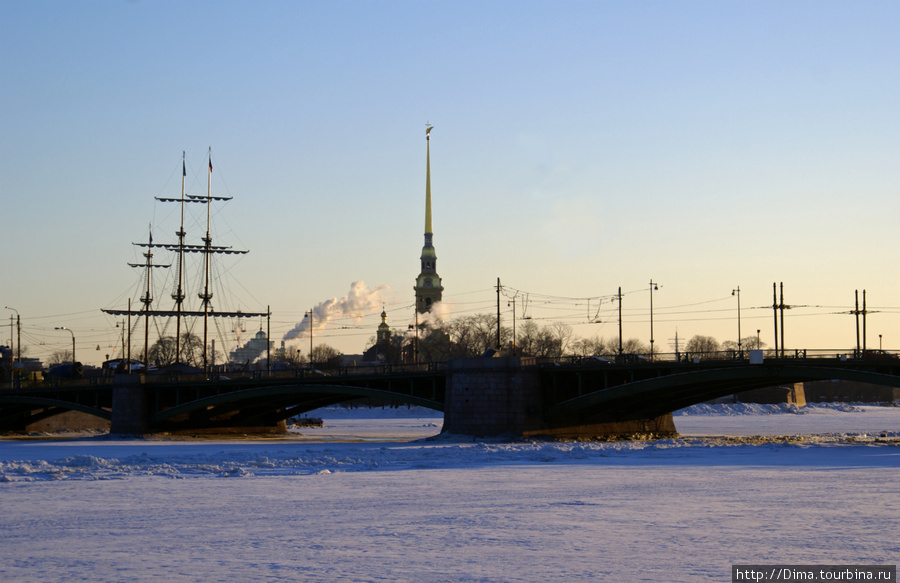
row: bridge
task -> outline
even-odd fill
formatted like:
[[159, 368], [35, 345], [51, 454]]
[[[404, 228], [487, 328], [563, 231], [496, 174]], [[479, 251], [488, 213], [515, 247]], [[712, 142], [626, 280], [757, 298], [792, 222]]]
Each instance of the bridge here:
[[111, 421], [112, 433], [132, 434], [178, 432], [206, 430], [240, 430], [254, 432], [277, 430], [285, 420], [322, 407], [366, 397], [380, 399], [387, 402], [417, 405], [441, 411], [444, 403], [445, 374], [433, 364], [411, 367], [383, 366], [337, 370], [330, 374], [307, 370], [272, 373], [258, 372], [245, 377], [231, 379], [221, 375], [166, 374], [126, 375], [76, 380], [53, 380], [50, 384], [0, 389], [0, 430], [21, 430], [36, 422], [67, 411], [76, 411]]
[[671, 411], [741, 391], [816, 380], [846, 380], [900, 388], [900, 359], [887, 354], [882, 358], [786, 358], [679, 360], [648, 360], [639, 356], [620, 363], [588, 358], [551, 362], [514, 358], [459, 359], [443, 365], [382, 366], [321, 372], [258, 373], [247, 378], [228, 379], [217, 376], [117, 375], [111, 378], [60, 381], [38, 386], [7, 386], [0, 389], [0, 430], [23, 430], [33, 422], [68, 411], [77, 411], [110, 420], [112, 433], [131, 434], [225, 430], [253, 432], [283, 429], [284, 420], [326, 406], [368, 397], [392, 403], [417, 405], [444, 412], [444, 431], [469, 435], [550, 435], [569, 438], [632, 433], [674, 434]]
[[894, 398], [900, 397], [900, 358], [850, 359], [835, 356], [826, 358], [760, 358], [757, 362], [741, 359], [692, 362], [643, 361], [627, 366], [563, 366], [543, 370], [544, 416], [549, 427], [632, 420], [655, 419], [685, 407], [740, 392], [812, 381], [840, 380], [894, 388]]

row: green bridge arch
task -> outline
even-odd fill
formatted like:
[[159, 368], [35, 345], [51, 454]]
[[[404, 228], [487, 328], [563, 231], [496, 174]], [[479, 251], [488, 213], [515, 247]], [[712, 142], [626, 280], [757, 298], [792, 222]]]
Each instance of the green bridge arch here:
[[546, 414], [549, 419], [576, 416], [608, 416], [640, 418], [660, 415], [709, 400], [744, 391], [800, 382], [823, 380], [842, 380], [894, 387], [900, 387], [900, 375], [840, 366], [820, 366], [801, 364], [786, 364], [776, 363], [707, 368], [679, 372], [675, 369], [667, 374], [629, 381], [591, 391], [576, 397], [560, 401], [548, 407]]
[[238, 415], [243, 423], [280, 421], [315, 409], [361, 398], [376, 398], [396, 403], [415, 405], [443, 412], [445, 403], [436, 400], [411, 394], [375, 388], [330, 383], [304, 384], [299, 383], [260, 386], [202, 397], [156, 411], [150, 417], [150, 427], [160, 427], [182, 416], [202, 412], [205, 419], [213, 419], [233, 414]]
[[37, 396], [21, 395], [12, 395], [8, 396], [0, 396], [0, 405], [21, 405], [45, 408], [53, 407], [67, 411], [76, 411], [102, 418], [108, 420], [111, 418], [111, 412], [108, 410], [66, 400], [55, 398], [49, 398]]

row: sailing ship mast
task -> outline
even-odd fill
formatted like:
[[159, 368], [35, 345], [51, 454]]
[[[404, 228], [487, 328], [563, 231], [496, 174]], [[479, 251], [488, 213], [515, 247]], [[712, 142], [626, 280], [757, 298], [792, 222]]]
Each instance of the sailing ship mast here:
[[[144, 361], [148, 361], [149, 317], [176, 317], [176, 362], [181, 362], [181, 323], [184, 318], [202, 316], [204, 320], [203, 351], [203, 362], [204, 370], [208, 370], [208, 322], [210, 317], [269, 317], [271, 312], [218, 312], [214, 310], [211, 301], [213, 294], [210, 290], [211, 268], [211, 255], [216, 254], [247, 254], [248, 250], [236, 250], [226, 246], [212, 246], [211, 223], [211, 206], [213, 201], [229, 201], [232, 197], [212, 196], [211, 191], [211, 182], [212, 167], [210, 147], [208, 154], [208, 176], [207, 193], [203, 195], [185, 195], [186, 162], [184, 150], [181, 197], [177, 198], [155, 197], [159, 202], [176, 202], [180, 204], [181, 215], [179, 229], [176, 233], [179, 242], [173, 244], [153, 243], [152, 234], [147, 244], [134, 244], [147, 247], [145, 264], [129, 264], [148, 268], [147, 288], [141, 299], [144, 303], [145, 327], [145, 342]], [[170, 267], [152, 264], [152, 247], [161, 247], [177, 254], [178, 270], [176, 288], [171, 296], [175, 303], [174, 310], [152, 310], [151, 306], [153, 299], [149, 273], [152, 267]], [[202, 253], [204, 257], [204, 279], [203, 290], [198, 295], [202, 306], [200, 310], [186, 310], [184, 304], [187, 295], [185, 291], [185, 253]], [[186, 232], [184, 225], [185, 203], [197, 203], [206, 205], [206, 233], [201, 245], [185, 243]], [[130, 310], [102, 309], [103, 312], [113, 315], [131, 314]]]
[[175, 233], [178, 237], [177, 258], [178, 263], [177, 274], [177, 287], [171, 298], [176, 302], [176, 357], [175, 362], [181, 362], [181, 323], [183, 302], [185, 298], [183, 287], [184, 253], [184, 239], [185, 235], [184, 224], [185, 183], [186, 175], [186, 168], [185, 153], [183, 150], [183, 169], [180, 204], [180, 223], [179, 230]]
[[153, 264], [152, 260], [153, 256], [152, 249], [153, 245], [152, 232], [152, 224], [149, 230], [149, 238], [146, 252], [143, 254], [145, 258], [145, 263], [141, 264], [129, 263], [129, 266], [137, 268], [146, 268], [146, 288], [140, 299], [144, 306], [143, 311], [145, 315], [144, 363], [148, 363], [149, 329], [149, 321], [153, 299], [152, 288], [152, 268], [167, 268], [171, 265]]
[[204, 316], [203, 360], [204, 366], [204, 370], [208, 370], [208, 322], [210, 303], [212, 295], [209, 290], [209, 284], [210, 258], [212, 246], [212, 238], [210, 233], [211, 193], [211, 178], [213, 166], [211, 160], [211, 146], [208, 153], [208, 184], [206, 200], [207, 219], [206, 228], [206, 235], [203, 239], [205, 246], [205, 261], [204, 292], [198, 295], [202, 301]]

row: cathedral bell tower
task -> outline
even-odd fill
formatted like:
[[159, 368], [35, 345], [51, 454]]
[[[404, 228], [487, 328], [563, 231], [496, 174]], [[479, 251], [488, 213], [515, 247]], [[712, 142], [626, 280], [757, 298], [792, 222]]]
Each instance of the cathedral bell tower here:
[[418, 313], [428, 313], [434, 304], [441, 301], [443, 289], [440, 278], [436, 271], [436, 255], [433, 243], [430, 168], [430, 132], [433, 126], [426, 124], [426, 191], [424, 243], [420, 259], [421, 266], [419, 275], [417, 279], [415, 288], [416, 296], [416, 308]]
[[381, 315], [382, 321], [377, 330], [376, 341], [376, 346], [389, 346], [391, 342], [391, 332], [390, 327], [386, 322], [387, 315], [384, 307]]

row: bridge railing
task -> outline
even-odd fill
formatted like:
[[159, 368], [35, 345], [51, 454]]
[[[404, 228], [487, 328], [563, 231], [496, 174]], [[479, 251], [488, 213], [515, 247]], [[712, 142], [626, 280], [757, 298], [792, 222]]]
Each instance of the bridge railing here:
[[[425, 374], [446, 371], [447, 362], [430, 362], [429, 363], [407, 364], [370, 363], [332, 368], [306, 368], [282, 370], [257, 370], [236, 372], [146, 374], [142, 380], [143, 384], [217, 382], [244, 379], [256, 380], [327, 377], [332, 376]], [[614, 365], [637, 366], [658, 363], [730, 362], [734, 363], [749, 362], [752, 350], [728, 351], [650, 353], [632, 354], [572, 355], [559, 358], [543, 357], [522, 357], [521, 361], [524, 366], [557, 365]], [[763, 359], [824, 359], [871, 362], [900, 360], [900, 351], [840, 349], [794, 349], [782, 350], [767, 349], [762, 351]], [[55, 387], [83, 387], [110, 386], [115, 383], [114, 375], [102, 375], [76, 379], [57, 377], [46, 377], [42, 380], [18, 379], [0, 384], [0, 390]]]
[[[563, 364], [594, 365], [605, 364], [632, 365], [680, 362], [687, 363], [716, 361], [725, 362], [735, 362], [750, 361], [752, 350], [726, 350], [722, 351], [688, 352], [624, 354], [582, 355], [575, 355], [558, 358], [539, 358], [535, 364]], [[826, 359], [851, 361], [900, 360], [899, 351], [839, 349], [789, 349], [781, 350], [767, 349], [761, 351], [763, 360], [774, 359], [796, 360], [813, 359]]]

